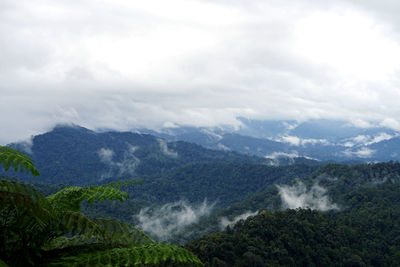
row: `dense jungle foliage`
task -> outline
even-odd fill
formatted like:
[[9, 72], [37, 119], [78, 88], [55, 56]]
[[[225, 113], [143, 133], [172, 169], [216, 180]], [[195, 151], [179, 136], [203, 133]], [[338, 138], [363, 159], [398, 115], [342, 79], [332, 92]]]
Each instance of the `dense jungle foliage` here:
[[[174, 265], [202, 265], [198, 258], [188, 251], [176, 245], [157, 243], [141, 231], [130, 225], [113, 219], [89, 218], [81, 213], [81, 205], [83, 201], [92, 204], [96, 201], [102, 201], [106, 199], [123, 201], [129, 197], [127, 193], [121, 190], [122, 186], [127, 186], [135, 182], [131, 181], [117, 182], [99, 186], [78, 187], [78, 186], [67, 187], [47, 197], [29, 185], [9, 180], [0, 179], [0, 266], [132, 266], [155, 265], [167, 266]], [[16, 171], [26, 171], [35, 176], [40, 176], [39, 171], [35, 168], [32, 159], [16, 150], [6, 147], [0, 147], [0, 164], [7, 171], [10, 167]]]
[[327, 188], [331, 200], [338, 204], [341, 209], [323, 212], [307, 209], [283, 210], [278, 207], [281, 205], [277, 190], [270, 190], [253, 196], [242, 203], [231, 206], [228, 210], [239, 214], [246, 210], [263, 207], [272, 209], [261, 211], [255, 216], [239, 222], [232, 228], [228, 227], [225, 231], [205, 236], [190, 242], [185, 247], [194, 252], [206, 265], [213, 266], [400, 266], [400, 163], [385, 163], [348, 166], [337, 164], [329, 164], [321, 168], [310, 178], [302, 181], [311, 185], [317, 183]]
[[[11, 179], [1, 180], [2, 202], [1, 241], [10, 243], [1, 247], [1, 259], [10, 265], [22, 264], [16, 260], [24, 259], [24, 264], [48, 265], [59, 264], [69, 266], [83, 258], [91, 261], [78, 264], [92, 265], [103, 261], [117, 265], [130, 260], [134, 263], [153, 263], [169, 265], [173, 262], [185, 261], [195, 265], [201, 263], [189, 250], [208, 266], [400, 266], [400, 162], [349, 165], [332, 163], [326, 164], [305, 161], [301, 164], [273, 166], [259, 158], [219, 151], [215, 152], [182, 142], [166, 144], [167, 151], [162, 152], [163, 143], [152, 136], [117, 133], [97, 134], [88, 132], [84, 129], [62, 130], [56, 128], [52, 133], [54, 138], [66, 143], [55, 143], [49, 157], [45, 152], [45, 140], [39, 140], [32, 148], [36, 158], [41, 153], [45, 154], [41, 167], [46, 161], [55, 160], [47, 171], [52, 174], [60, 165], [60, 178], [51, 185], [34, 183], [34, 188]], [[184, 199], [191, 203], [199, 203], [206, 199], [215, 205], [213, 212], [187, 227], [171, 238], [171, 243], [186, 244], [184, 251], [180, 246], [157, 243], [150, 237], [130, 225], [137, 225], [133, 215], [151, 204], [157, 206]], [[293, 193], [298, 198], [319, 198], [321, 194], [338, 208], [324, 212], [310, 209], [289, 209], [282, 197], [280, 185], [296, 191], [301, 183], [307, 189]], [[5, 168], [12, 167], [32, 173], [35, 169], [30, 158], [18, 152], [4, 148], [0, 160]], [[123, 174], [120, 170], [126, 170], [126, 177], [132, 177], [126, 166], [135, 166], [134, 176], [140, 173], [143, 184], [128, 187], [122, 191], [110, 174]], [[221, 219], [226, 218], [232, 221], [246, 213], [258, 214], [225, 229], [221, 225]], [[101, 162], [99, 151], [103, 148], [110, 148], [111, 163]], [[54, 201], [65, 194], [69, 200], [78, 196], [78, 202]], [[4, 218], [30, 218], [15, 222], [16, 226], [9, 226], [14, 221]], [[4, 154], [8, 151], [14, 153], [15, 162]], [[74, 171], [85, 171], [87, 166], [88, 173], [80, 177]], [[318, 193], [311, 190], [315, 185], [323, 189]], [[109, 140], [118, 140], [116, 146], [110, 147]], [[128, 155], [124, 153], [133, 146], [135, 151]], [[98, 135], [93, 143], [87, 135]], [[72, 158], [73, 169], [65, 169]], [[118, 263], [110, 262], [115, 258], [122, 261]], [[23, 177], [25, 182], [34, 180]], [[68, 185], [78, 183], [81, 187]], [[128, 192], [133, 198], [127, 199]], [[94, 180], [97, 186], [90, 185]], [[55, 216], [47, 218], [48, 213]]]
[[[55, 128], [50, 132], [33, 137], [31, 146], [21, 143], [14, 144], [10, 147], [23, 151], [27, 151], [34, 161], [37, 168], [41, 170], [42, 181], [55, 184], [60, 183], [79, 186], [105, 183], [107, 179], [113, 181], [128, 177], [141, 177], [145, 175], [153, 175], [157, 176], [165, 171], [191, 163], [202, 162], [231, 162], [254, 163], [265, 163], [266, 160], [258, 157], [244, 155], [234, 152], [210, 150], [194, 144], [183, 142], [168, 142], [150, 135], [125, 132], [113, 132], [97, 133], [81, 127], [67, 127], [60, 126]], [[28, 176], [23, 176], [24, 180], [33, 180]]]

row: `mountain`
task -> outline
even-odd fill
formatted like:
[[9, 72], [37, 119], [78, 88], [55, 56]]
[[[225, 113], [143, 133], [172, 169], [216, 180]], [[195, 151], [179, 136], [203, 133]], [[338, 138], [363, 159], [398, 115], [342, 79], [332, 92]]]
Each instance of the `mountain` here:
[[219, 220], [211, 217], [209, 224], [214, 225], [222, 222], [220, 215], [232, 213], [229, 218], [237, 224], [230, 224], [224, 231], [203, 236], [188, 243], [186, 247], [197, 255], [206, 265], [215, 266], [398, 266], [400, 261], [400, 243], [397, 234], [400, 230], [400, 163], [363, 164], [351, 166], [340, 164], [329, 164], [321, 168], [310, 177], [301, 181], [292, 181], [287, 185], [275, 186], [275, 190], [270, 190], [255, 195], [238, 205], [234, 205], [219, 214]]
[[187, 165], [169, 170], [157, 177], [151, 176], [143, 176], [143, 185], [137, 186], [132, 188], [132, 195], [136, 198], [153, 203], [165, 203], [177, 201], [184, 199], [190, 203], [202, 203], [205, 199], [219, 207], [225, 207], [235, 202], [240, 201], [257, 192], [262, 192], [270, 186], [276, 183], [287, 183], [296, 178], [304, 179], [309, 176], [320, 167], [317, 165], [296, 164], [285, 166], [272, 166], [263, 164], [241, 163], [234, 162], [228, 163], [220, 163], [196, 163]]
[[273, 159], [300, 157], [323, 161], [354, 162], [372, 162], [377, 161], [400, 160], [400, 155], [396, 153], [400, 148], [400, 133], [388, 128], [380, 127], [360, 128], [343, 121], [327, 120], [311, 120], [303, 122], [289, 121], [269, 121], [251, 120], [243, 118], [237, 118], [241, 123], [240, 127], [235, 128], [226, 126], [214, 127], [183, 127], [165, 128], [158, 131], [151, 131], [143, 129], [137, 129], [138, 132], [147, 133], [170, 140], [192, 142], [211, 149], [230, 151], [235, 151], [246, 154]]
[[61, 183], [73, 185], [94, 184], [113, 178], [114, 179], [137, 177], [144, 175], [159, 175], [168, 170], [191, 163], [210, 162], [234, 162], [267, 164], [268, 160], [252, 156], [243, 155], [236, 152], [210, 150], [195, 144], [180, 141], [172, 142], [146, 134], [140, 134], [128, 132], [107, 132], [99, 133], [77, 126], [57, 126], [52, 131], [34, 137], [29, 148], [23, 142], [9, 145], [26, 152], [31, 156], [42, 175], [41, 180], [50, 183]]

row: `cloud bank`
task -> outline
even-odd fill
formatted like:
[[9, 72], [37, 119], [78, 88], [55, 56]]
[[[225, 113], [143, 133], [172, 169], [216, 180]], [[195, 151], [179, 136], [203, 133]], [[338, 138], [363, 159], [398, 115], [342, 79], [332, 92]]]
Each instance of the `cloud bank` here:
[[58, 123], [72, 123], [92, 129], [104, 128], [122, 130], [145, 127], [157, 130], [165, 125], [215, 126], [225, 124], [240, 127], [239, 116], [255, 119], [286, 119], [302, 121], [315, 118], [338, 119], [360, 122], [364, 125], [380, 125], [400, 130], [400, 85], [397, 75], [400, 68], [400, 32], [398, 15], [400, 8], [397, 2], [373, 0], [367, 1], [322, 0], [276, 1], [228, 1], [172, 0], [167, 2], [160, 0], [136, 1], [110, 0], [54, 1], [2, 0], [0, 6], [0, 115], [0, 123], [7, 130], [0, 132], [0, 144], [18, 141], [48, 130]]
[[287, 185], [279, 186], [277, 185], [282, 202], [282, 207], [291, 209], [302, 208], [308, 208], [317, 210], [322, 211], [334, 210], [338, 210], [340, 208], [338, 206], [330, 201], [327, 195], [327, 190], [316, 183], [309, 189], [308, 189], [303, 182], [299, 182], [292, 186]]
[[153, 209], [147, 208], [142, 209], [139, 214], [135, 216], [139, 222], [137, 226], [139, 228], [153, 237], [160, 241], [165, 241], [185, 230], [185, 227], [192, 225], [198, 222], [200, 218], [209, 215], [213, 209], [214, 204], [210, 204], [205, 200], [201, 205], [191, 205], [184, 201], [180, 201], [166, 204], [161, 207]]

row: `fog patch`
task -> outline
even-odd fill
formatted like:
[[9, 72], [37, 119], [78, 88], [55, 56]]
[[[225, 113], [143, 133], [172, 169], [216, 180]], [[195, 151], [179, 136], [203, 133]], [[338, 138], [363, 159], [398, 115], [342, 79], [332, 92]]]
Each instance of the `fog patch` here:
[[172, 237], [179, 234], [185, 230], [185, 228], [198, 222], [201, 218], [210, 214], [214, 207], [214, 203], [209, 205], [205, 199], [200, 205], [191, 205], [184, 201], [180, 201], [166, 204], [156, 209], [145, 208], [141, 210], [139, 214], [135, 216], [139, 223], [135, 226], [147, 233], [154, 238], [160, 241], [166, 241]]
[[112, 159], [114, 155], [115, 154], [113, 150], [105, 148], [101, 148], [98, 152], [99, 157], [102, 162], [104, 163], [108, 163], [108, 164], [112, 163]]
[[359, 135], [353, 138], [351, 138], [347, 139], [343, 145], [346, 147], [352, 147], [357, 145], [359, 146], [364, 145], [366, 146], [377, 143], [387, 140], [389, 140], [393, 138], [398, 136], [398, 134], [389, 134], [382, 132], [377, 135], [373, 136], [369, 135]]
[[302, 208], [308, 208], [321, 211], [335, 210], [339, 210], [338, 206], [330, 201], [327, 195], [327, 190], [316, 183], [308, 190], [306, 186], [303, 182], [299, 182], [293, 186], [285, 185], [281, 186], [277, 185], [282, 202], [283, 207], [291, 209]]
[[223, 230], [228, 226], [232, 227], [233, 226], [239, 221], [242, 220], [246, 220], [248, 217], [257, 215], [258, 211], [254, 212], [248, 211], [244, 213], [235, 217], [231, 220], [226, 217], [222, 217], [219, 222], [220, 229]]
[[290, 136], [286, 135], [288, 136], [281, 136], [281, 137], [276, 139], [275, 141], [287, 143], [294, 146], [305, 146], [309, 144], [311, 145], [320, 144], [325, 145], [329, 145], [330, 143], [328, 140], [324, 139], [310, 139], [300, 138], [296, 136]]
[[366, 147], [364, 147], [355, 151], [347, 150], [343, 152], [345, 155], [351, 157], [351, 156], [355, 156], [359, 158], [367, 158], [372, 156], [376, 151]]
[[375, 186], [383, 184], [387, 182], [388, 178], [386, 177], [382, 178], [384, 179], [375, 178], [377, 179], [372, 179], [371, 184], [373, 186]]
[[387, 127], [394, 130], [399, 131], [400, 131], [400, 122], [398, 120], [390, 118], [387, 118], [383, 120], [380, 124], [380, 126]]
[[105, 179], [114, 176], [130, 175], [134, 175], [137, 167], [140, 163], [140, 159], [135, 156], [134, 153], [138, 147], [130, 145], [129, 144], [127, 148], [124, 152], [122, 160], [118, 162], [113, 160], [115, 153], [113, 150], [105, 148], [101, 148], [98, 152], [99, 157], [101, 161], [109, 166], [108, 172], [101, 174], [101, 178]]
[[29, 137], [31, 138], [25, 140], [11, 145], [16, 145], [16, 148], [21, 151], [27, 154], [32, 155], [33, 153], [32, 149], [33, 145], [33, 136]]
[[289, 164], [293, 164], [295, 163], [294, 158], [300, 157], [297, 151], [292, 151], [291, 153], [279, 152], [274, 152], [263, 157], [270, 160], [272, 160], [268, 162], [269, 165], [274, 166], [280, 166], [281, 164], [280, 159], [284, 158], [289, 160]]
[[231, 149], [223, 144], [222, 143], [218, 143], [217, 146], [218, 149], [221, 150], [226, 151], [230, 151]]
[[297, 151], [292, 151], [291, 153], [279, 152], [274, 152], [265, 156], [264, 157], [268, 159], [272, 159], [287, 158], [295, 158], [300, 157]]
[[203, 128], [202, 130], [201, 128], [201, 132], [208, 135], [208, 136], [213, 138], [218, 141], [223, 139], [223, 136], [217, 133], [216, 133], [213, 131], [212, 130]]
[[179, 157], [178, 156], [178, 153], [175, 151], [169, 149], [168, 146], [167, 142], [165, 140], [161, 139], [157, 139], [159, 143], [161, 151], [164, 155], [169, 156], [175, 158]]

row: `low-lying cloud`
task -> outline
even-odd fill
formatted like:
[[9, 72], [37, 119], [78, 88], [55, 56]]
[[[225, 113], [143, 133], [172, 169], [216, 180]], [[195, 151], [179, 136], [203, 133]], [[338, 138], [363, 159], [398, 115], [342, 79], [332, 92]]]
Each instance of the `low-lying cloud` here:
[[371, 149], [367, 147], [363, 147], [359, 149], [354, 151], [350, 150], [347, 150], [343, 152], [345, 155], [350, 157], [355, 156], [359, 158], [368, 158], [372, 156], [376, 151], [376, 150]]
[[223, 230], [228, 226], [232, 227], [233, 226], [239, 221], [242, 220], [246, 220], [248, 217], [257, 215], [258, 211], [254, 212], [248, 211], [244, 213], [233, 218], [234, 219], [229, 219], [226, 217], [222, 217], [219, 222], [220, 229]]
[[153, 209], [147, 208], [142, 209], [139, 214], [135, 216], [139, 222], [137, 226], [139, 228], [154, 238], [160, 241], [165, 241], [171, 238], [171, 237], [180, 233], [187, 227], [196, 223], [203, 217], [208, 216], [214, 208], [214, 204], [210, 204], [205, 200], [199, 205], [193, 205], [189, 204], [185, 201], [180, 201], [166, 204], [158, 208]]
[[[117, 0], [93, 1], [56, 1], [2, 0], [0, 11], [0, 36], [1, 40], [0, 71], [0, 113], [13, 116], [0, 116], [0, 122], [8, 131], [0, 131], [0, 144], [23, 140], [32, 135], [45, 132], [60, 123], [73, 123], [92, 129], [129, 130], [133, 128], [159, 129], [166, 125], [201, 126], [240, 125], [239, 117], [280, 120], [285, 119], [301, 121], [320, 118], [349, 120], [361, 126], [378, 125], [400, 130], [399, 81], [396, 74], [400, 68], [400, 52], [398, 18], [400, 7], [389, 1], [321, 1], [189, 1], [173, 0], [129, 1]], [[291, 138], [296, 143], [301, 141]]]
[[111, 164], [112, 163], [113, 163], [112, 159], [114, 155], [115, 154], [113, 150], [105, 148], [101, 148], [98, 152], [99, 157], [102, 162]]
[[280, 165], [280, 161], [279, 160], [284, 158], [289, 160], [290, 165], [291, 164], [295, 163], [295, 158], [300, 158], [298, 157], [306, 158], [306, 159], [319, 161], [318, 159], [310, 157], [305, 155], [300, 155], [297, 151], [293, 151], [289, 153], [283, 152], [274, 152], [270, 154], [264, 156], [264, 158], [272, 160], [268, 163], [273, 166], [278, 166]]
[[328, 145], [330, 144], [328, 140], [324, 139], [313, 139], [309, 138], [309, 139], [304, 138], [300, 138], [296, 136], [292, 136], [286, 135], [288, 136], [282, 136], [275, 141], [277, 141], [287, 143], [294, 146], [300, 146], [313, 145], [317, 144]]
[[281, 186], [277, 185], [282, 202], [282, 207], [291, 209], [302, 208], [308, 208], [317, 210], [322, 211], [334, 210], [338, 210], [339, 208], [336, 204], [332, 203], [327, 195], [327, 190], [315, 183], [309, 190], [304, 183], [300, 182], [292, 186], [286, 185]]
[[343, 145], [346, 147], [351, 147], [359, 145], [363, 145], [366, 146], [383, 141], [392, 139], [393, 138], [398, 136], [398, 134], [389, 134], [382, 132], [377, 135], [373, 136], [369, 135], [359, 135], [353, 138], [351, 138], [347, 139]]
[[140, 159], [134, 155], [134, 153], [138, 147], [130, 145], [129, 144], [125, 152], [124, 152], [122, 161], [117, 162], [113, 160], [115, 153], [112, 149], [102, 148], [98, 151], [98, 155], [101, 161], [110, 167], [107, 173], [103, 173], [102, 178], [109, 178], [115, 175], [119, 176], [126, 175], [134, 175], [137, 168], [140, 163]]
[[179, 157], [177, 152], [172, 150], [168, 148], [168, 144], [165, 140], [161, 139], [157, 139], [159, 143], [161, 151], [164, 155], [175, 158]]

